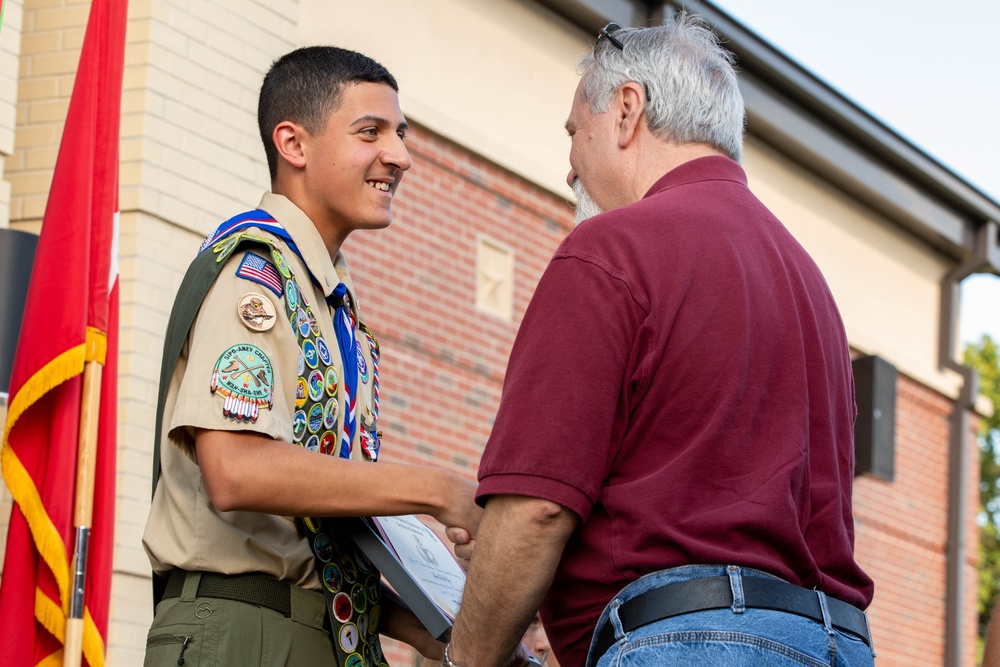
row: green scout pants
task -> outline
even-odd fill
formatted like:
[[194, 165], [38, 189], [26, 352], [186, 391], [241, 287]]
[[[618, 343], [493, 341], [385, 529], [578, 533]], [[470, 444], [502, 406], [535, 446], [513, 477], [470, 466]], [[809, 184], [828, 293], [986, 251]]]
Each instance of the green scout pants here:
[[322, 629], [326, 606], [321, 592], [292, 587], [290, 618], [273, 610], [237, 601], [196, 596], [200, 575], [191, 572], [186, 579], [181, 597], [162, 600], [157, 607], [153, 623], [147, 637], [144, 667], [286, 667], [321, 665], [335, 666], [336, 662], [329, 631]]

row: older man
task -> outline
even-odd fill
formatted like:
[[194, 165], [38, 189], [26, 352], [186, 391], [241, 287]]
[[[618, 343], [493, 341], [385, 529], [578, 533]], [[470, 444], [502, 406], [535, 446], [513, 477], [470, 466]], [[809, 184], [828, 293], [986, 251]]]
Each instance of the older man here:
[[566, 127], [572, 141], [568, 181], [579, 195], [582, 223], [566, 238], [541, 279], [514, 345], [498, 416], [481, 464], [478, 498], [485, 506], [464, 600], [444, 662], [463, 667], [504, 664], [538, 606], [560, 663], [576, 667], [588, 664], [613, 665], [627, 653], [635, 664], [706, 665], [791, 664], [871, 665], [874, 657], [864, 609], [872, 600], [873, 584], [853, 559], [852, 481], [854, 400], [848, 341], [834, 300], [817, 266], [770, 211], [749, 190], [741, 162], [745, 112], [731, 58], [702, 20], [684, 14], [660, 27], [637, 29], [604, 28], [587, 58]]

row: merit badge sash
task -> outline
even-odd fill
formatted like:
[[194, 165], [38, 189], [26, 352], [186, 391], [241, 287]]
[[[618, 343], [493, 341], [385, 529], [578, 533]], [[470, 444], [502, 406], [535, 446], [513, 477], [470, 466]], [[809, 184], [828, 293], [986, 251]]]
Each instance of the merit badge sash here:
[[[334, 314], [337, 348], [340, 352], [345, 378], [339, 377], [332, 355], [331, 346], [322, 335], [314, 310], [288, 263], [276, 248], [272, 248], [272, 257], [284, 280], [286, 314], [299, 346], [298, 372], [293, 420], [293, 440], [307, 449], [323, 454], [351, 458], [360, 378], [370, 371], [359, 368], [365, 358], [355, 336], [356, 326], [345, 301], [346, 289], [341, 283], [333, 293], [342, 300]], [[332, 627], [332, 641], [339, 665], [346, 667], [387, 667], [378, 636], [381, 611], [381, 575], [356, 544], [337, 530], [332, 521], [320, 518], [302, 519], [313, 552], [315, 569], [322, 583]], [[362, 435], [362, 458], [374, 462], [379, 454], [375, 427], [361, 420], [371, 432], [367, 441]], [[377, 358], [377, 342], [365, 326], [366, 338], [370, 342], [373, 359]], [[373, 423], [377, 415], [377, 408], [365, 408], [365, 414], [371, 414]], [[373, 382], [378, 371], [373, 360], [371, 373]], [[338, 416], [342, 417], [343, 427], [337, 432]]]

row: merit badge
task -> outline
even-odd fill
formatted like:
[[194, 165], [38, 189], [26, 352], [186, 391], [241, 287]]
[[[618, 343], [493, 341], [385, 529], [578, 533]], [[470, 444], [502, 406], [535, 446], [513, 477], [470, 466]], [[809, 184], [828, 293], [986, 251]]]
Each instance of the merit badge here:
[[287, 278], [291, 278], [292, 274], [290, 269], [283, 255], [276, 249], [272, 248], [271, 254], [277, 268], [283, 277]]
[[283, 291], [283, 282], [274, 266], [264, 258], [248, 250], [244, 256], [236, 271], [236, 275], [242, 278], [256, 282], [268, 288], [280, 297]]
[[308, 431], [312, 434], [318, 433], [321, 430], [323, 418], [323, 406], [317, 403], [311, 407], [308, 413]]
[[320, 453], [324, 455], [333, 455], [336, 442], [336, 435], [333, 431], [328, 431], [322, 435], [320, 442]]
[[305, 359], [303, 353], [300, 348], [298, 351], [298, 373], [300, 376], [304, 374], [305, 370]]
[[315, 452], [319, 451], [319, 439], [318, 435], [312, 435], [307, 441], [304, 446], [307, 450]]
[[366, 658], [368, 663], [377, 667], [381, 667], [380, 663], [384, 662], [381, 656], [380, 646], [378, 641], [373, 641], [366, 648]]
[[324, 390], [324, 380], [323, 373], [318, 370], [313, 370], [308, 374], [307, 386], [309, 398], [313, 401], [319, 401], [323, 394]]
[[320, 520], [308, 517], [303, 517], [302, 520], [304, 524], [309, 531], [313, 533], [319, 533], [319, 521]]
[[369, 576], [366, 584], [368, 599], [372, 602], [373, 606], [379, 602], [381, 595], [381, 581], [377, 573]]
[[341, 570], [347, 582], [352, 584], [357, 581], [357, 570], [356, 565], [351, 557], [345, 554], [340, 559]]
[[[384, 657], [381, 650], [380, 642], [374, 640], [370, 646], [372, 651], [373, 657], [380, 667], [385, 664]], [[375, 634], [374, 629], [370, 630], [373, 635]], [[372, 625], [374, 621], [370, 621], [369, 624]]]
[[[313, 335], [318, 337], [321, 334], [319, 325], [314, 313], [311, 308], [312, 307], [306, 306], [306, 311], [310, 329]], [[302, 336], [306, 336], [305, 332]]]
[[302, 344], [302, 351], [305, 363], [309, 368], [313, 369], [317, 368], [319, 361], [319, 355], [315, 343], [309, 339], [305, 339]]
[[344, 667], [364, 667], [364, 661], [363, 657], [359, 654], [355, 652], [348, 655], [345, 661]]
[[296, 443], [300, 443], [305, 433], [307, 426], [307, 417], [304, 410], [298, 410], [293, 414], [292, 425], [293, 441]]
[[332, 605], [334, 616], [339, 622], [344, 623], [349, 622], [353, 612], [353, 607], [351, 603], [350, 598], [346, 593], [340, 592], [335, 597]]
[[295, 325], [299, 333], [303, 338], [308, 336], [310, 332], [310, 322], [306, 310], [300, 307], [295, 314]]
[[326, 370], [325, 377], [325, 392], [331, 397], [336, 396], [338, 387], [338, 375], [336, 369], [331, 366]]
[[340, 628], [339, 637], [340, 647], [347, 653], [352, 653], [357, 647], [360, 641], [360, 638], [357, 627], [352, 623], [346, 623]]
[[316, 344], [320, 359], [324, 365], [330, 365], [332, 362], [330, 351], [325, 341], [322, 337], [317, 337]]
[[290, 279], [285, 282], [285, 296], [286, 306], [290, 312], [295, 312], [299, 305], [299, 293], [297, 284], [294, 280]]
[[328, 536], [324, 533], [320, 533], [315, 536], [313, 544], [314, 551], [316, 555], [322, 562], [327, 563], [331, 560], [333, 552], [333, 546]]
[[358, 583], [353, 586], [351, 594], [353, 606], [360, 613], [365, 611], [367, 607], [367, 602], [364, 587], [362, 584]]
[[251, 292], [241, 297], [238, 303], [238, 314], [242, 324], [252, 331], [261, 332], [269, 330], [275, 324], [275, 308], [268, 298], [259, 293]]
[[368, 620], [366, 614], [360, 614], [357, 620], [357, 625], [360, 633], [363, 639], [368, 636]]
[[362, 551], [359, 550], [354, 553], [354, 557], [356, 562], [358, 566], [361, 571], [366, 573], [370, 571], [372, 567], [372, 563]]
[[307, 382], [305, 378], [301, 376], [297, 379], [295, 401], [295, 408], [301, 408], [305, 406], [307, 394]]
[[380, 617], [380, 611], [381, 607], [375, 606], [369, 613], [369, 629], [372, 635], [376, 634], [379, 625]]
[[324, 586], [330, 591], [334, 593], [338, 592], [342, 585], [342, 577], [340, 569], [336, 563], [328, 563], [323, 570], [323, 578]]
[[269, 360], [262, 350], [250, 344], [238, 344], [230, 347], [222, 353], [214, 368], [210, 387], [211, 392], [225, 397], [223, 415], [236, 421], [255, 422], [260, 407], [272, 408], [272, 398], [273, 371]]
[[336, 426], [338, 407], [338, 400], [335, 398], [330, 398], [326, 404], [323, 413], [323, 425], [327, 430], [332, 429]]

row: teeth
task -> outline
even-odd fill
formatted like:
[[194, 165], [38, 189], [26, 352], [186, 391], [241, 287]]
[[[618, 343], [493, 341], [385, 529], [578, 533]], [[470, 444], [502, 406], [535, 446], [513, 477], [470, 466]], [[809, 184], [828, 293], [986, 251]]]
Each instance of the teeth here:
[[385, 192], [389, 191], [390, 187], [388, 183], [380, 182], [376, 182], [368, 181], [369, 185], [374, 188]]

